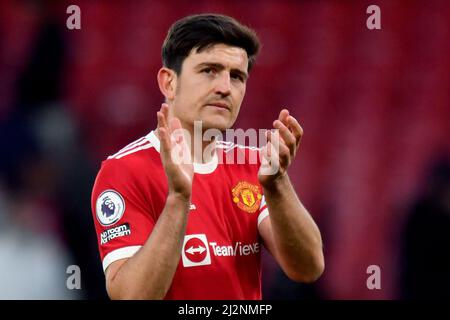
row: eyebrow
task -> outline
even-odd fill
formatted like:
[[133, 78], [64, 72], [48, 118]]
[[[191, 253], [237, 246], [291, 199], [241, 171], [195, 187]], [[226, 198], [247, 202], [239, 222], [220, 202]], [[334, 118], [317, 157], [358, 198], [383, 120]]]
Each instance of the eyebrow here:
[[[200, 69], [204, 67], [213, 67], [219, 70], [221, 70], [225, 69], [224, 65], [220, 64], [221, 63], [208, 62], [204, 62], [199, 64], [196, 66], [196, 69]], [[234, 68], [230, 71], [236, 73], [243, 77], [244, 80], [247, 80], [249, 76], [247, 73], [239, 69]]]

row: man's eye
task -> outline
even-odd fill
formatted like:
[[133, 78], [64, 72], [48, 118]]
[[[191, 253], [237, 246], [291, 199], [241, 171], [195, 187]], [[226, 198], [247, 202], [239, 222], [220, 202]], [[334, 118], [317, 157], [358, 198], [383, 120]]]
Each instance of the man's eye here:
[[208, 74], [213, 73], [214, 70], [211, 68], [206, 68], [201, 71]]
[[233, 74], [230, 76], [234, 79], [236, 79], [243, 82], [243, 80], [244, 80], [242, 76], [238, 74]]

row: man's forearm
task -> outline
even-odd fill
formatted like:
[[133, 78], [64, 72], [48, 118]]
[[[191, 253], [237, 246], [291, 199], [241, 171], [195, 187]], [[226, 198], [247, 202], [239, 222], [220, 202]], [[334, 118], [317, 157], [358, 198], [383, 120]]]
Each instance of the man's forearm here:
[[309, 282], [313, 281], [322, 273], [324, 266], [322, 248], [322, 241], [319, 229], [310, 215], [299, 200], [291, 183], [287, 175], [279, 179], [268, 188], [264, 188], [264, 192], [267, 204], [270, 214], [270, 221], [272, 225], [273, 235], [280, 264], [292, 277], [301, 281]]
[[189, 200], [169, 194], [164, 208], [150, 236], [146, 242], [135, 255], [127, 260], [118, 271], [110, 283], [109, 293], [112, 298], [125, 299], [162, 299], [166, 294], [170, 286], [181, 255], [182, 246], [186, 228], [187, 218], [190, 202]]

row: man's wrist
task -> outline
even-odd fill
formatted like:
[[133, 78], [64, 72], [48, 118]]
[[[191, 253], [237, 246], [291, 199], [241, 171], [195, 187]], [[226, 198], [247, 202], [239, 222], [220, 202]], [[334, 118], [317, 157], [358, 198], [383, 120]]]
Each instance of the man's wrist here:
[[189, 208], [191, 199], [191, 193], [187, 194], [175, 192], [171, 192], [169, 191], [167, 198], [167, 202], [171, 204], [187, 205], [188, 209]]
[[286, 174], [281, 175], [267, 183], [263, 185], [264, 193], [270, 193], [281, 192], [286, 189], [287, 186], [289, 186], [290, 182], [287, 172]]

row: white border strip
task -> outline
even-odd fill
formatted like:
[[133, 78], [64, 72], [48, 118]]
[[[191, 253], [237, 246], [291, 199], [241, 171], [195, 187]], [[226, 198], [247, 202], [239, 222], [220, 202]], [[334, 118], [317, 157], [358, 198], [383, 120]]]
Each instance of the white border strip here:
[[115, 159], [119, 159], [130, 154], [137, 152], [141, 150], [147, 149], [152, 147], [154, 146], [150, 143], [149, 143], [142, 146], [134, 148], [130, 150], [115, 157]]
[[147, 140], [145, 140], [145, 137], [141, 137], [143, 138], [138, 139], [135, 141], [129, 144], [114, 154], [109, 156], [108, 159], [113, 158], [120, 154], [129, 150], [135, 147], [143, 144], [147, 142]]
[[126, 258], [130, 258], [132, 256], [143, 246], [140, 245], [136, 245], [138, 246], [133, 246], [123, 247], [110, 252], [105, 256], [102, 262], [104, 272], [105, 272], [108, 266], [112, 263], [118, 260]]
[[265, 196], [263, 195], [261, 200], [260, 209], [264, 207], [265, 205], [266, 207], [266, 203]]
[[260, 224], [267, 216], [268, 218], [269, 214], [268, 208], [266, 208], [259, 214], [258, 219], [258, 228]]

